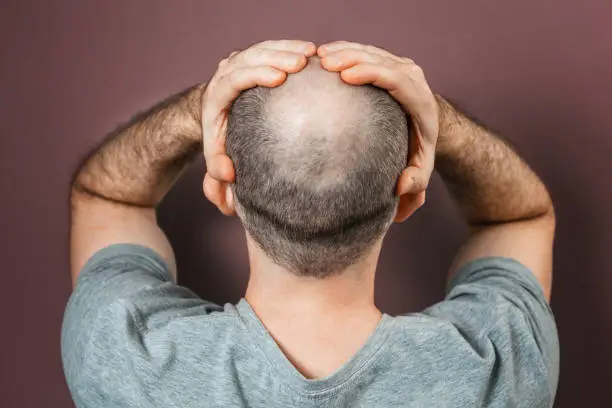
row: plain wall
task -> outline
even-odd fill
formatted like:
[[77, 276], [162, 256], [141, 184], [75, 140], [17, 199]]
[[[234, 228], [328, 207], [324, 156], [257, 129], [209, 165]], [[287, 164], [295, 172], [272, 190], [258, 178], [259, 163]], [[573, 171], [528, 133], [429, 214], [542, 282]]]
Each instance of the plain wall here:
[[[611, 2], [561, 0], [496, 2], [483, 0], [445, 1], [161, 1], [128, 1], [1, 1], [0, 5], [0, 206], [2, 281], [0, 355], [0, 405], [4, 407], [72, 407], [60, 362], [60, 328], [65, 305], [71, 291], [68, 266], [68, 184], [77, 162], [112, 129], [133, 114], [194, 83], [208, 79], [221, 57], [263, 39], [298, 38], [322, 42], [341, 39], [370, 43], [411, 58], [424, 68], [433, 90], [461, 102], [469, 111], [512, 140], [550, 189], [558, 215], [555, 257], [555, 275], [552, 306], [557, 318], [561, 343], [561, 374], [556, 407], [612, 407], [608, 386], [612, 376], [611, 320], [612, 260], [612, 159], [612, 122], [609, 113], [612, 102]], [[238, 220], [223, 216], [205, 200], [200, 188], [204, 171], [201, 161], [193, 165], [160, 208], [160, 221], [173, 243], [178, 258], [180, 283], [217, 303], [236, 302], [244, 291], [248, 272], [244, 237]], [[443, 298], [445, 274], [466, 231], [441, 182], [435, 174], [426, 205], [404, 224], [394, 226], [385, 243], [378, 272], [376, 296], [379, 307], [390, 315], [417, 311]]]

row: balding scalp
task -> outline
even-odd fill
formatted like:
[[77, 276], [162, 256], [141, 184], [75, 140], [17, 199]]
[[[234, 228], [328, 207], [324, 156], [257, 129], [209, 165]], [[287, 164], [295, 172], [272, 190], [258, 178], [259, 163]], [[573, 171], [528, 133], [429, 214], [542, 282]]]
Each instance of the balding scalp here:
[[385, 233], [394, 215], [397, 199], [394, 193], [397, 180], [407, 161], [408, 147], [408, 127], [405, 113], [387, 92], [371, 86], [354, 86], [344, 83], [338, 74], [323, 70], [317, 58], [312, 58], [305, 70], [288, 77], [284, 84], [276, 88], [252, 88], [242, 93], [233, 104], [228, 120], [227, 150], [234, 163], [236, 174], [234, 189], [238, 213], [246, 229], [254, 240], [273, 261], [298, 275], [323, 278], [339, 273], [360, 259], [380, 236]]

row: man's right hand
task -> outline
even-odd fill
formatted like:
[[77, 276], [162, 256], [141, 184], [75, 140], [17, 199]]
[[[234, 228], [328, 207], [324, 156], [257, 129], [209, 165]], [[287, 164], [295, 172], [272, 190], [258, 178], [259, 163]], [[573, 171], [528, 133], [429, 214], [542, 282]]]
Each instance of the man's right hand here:
[[228, 110], [233, 102], [243, 91], [256, 86], [275, 87], [281, 85], [285, 80], [288, 73], [294, 73], [303, 69], [307, 62], [307, 58], [315, 54], [316, 46], [312, 42], [295, 40], [280, 40], [278, 41], [265, 41], [254, 45], [245, 50], [234, 52], [220, 62], [217, 70], [208, 83], [202, 98], [202, 120], [203, 148], [207, 171], [204, 181], [204, 190], [206, 197], [226, 215], [231, 215], [235, 213], [229, 192], [228, 184], [234, 181], [235, 176], [232, 162], [226, 152], [225, 141]]
[[382, 49], [373, 46], [341, 41], [321, 45], [317, 52], [321, 59], [322, 66], [329, 71], [339, 72], [344, 81], [353, 85], [371, 84], [386, 90], [396, 99], [412, 119], [412, 131], [409, 150], [408, 166], [402, 173], [398, 182], [396, 193], [399, 197], [405, 194], [420, 195], [421, 206], [425, 199], [425, 192], [434, 168], [435, 153], [439, 130], [439, 119], [438, 104], [426, 80], [422, 69], [410, 59], [396, 56]]

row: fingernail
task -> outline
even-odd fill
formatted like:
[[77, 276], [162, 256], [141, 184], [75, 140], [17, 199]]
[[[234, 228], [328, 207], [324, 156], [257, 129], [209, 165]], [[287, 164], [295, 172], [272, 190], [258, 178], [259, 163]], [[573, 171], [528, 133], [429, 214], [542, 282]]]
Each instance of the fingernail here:
[[309, 53], [316, 49], [316, 44], [312, 43], [308, 43], [305, 47], [304, 51], [307, 53]]

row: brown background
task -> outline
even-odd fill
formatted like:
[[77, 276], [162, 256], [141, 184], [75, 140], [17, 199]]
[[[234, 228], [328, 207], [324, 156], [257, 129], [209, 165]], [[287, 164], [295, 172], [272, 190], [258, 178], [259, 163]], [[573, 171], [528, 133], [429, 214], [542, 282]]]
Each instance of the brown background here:
[[[139, 110], [195, 82], [208, 79], [220, 58], [255, 41], [288, 37], [323, 41], [345, 39], [375, 44], [416, 60], [424, 69], [434, 90], [462, 102], [470, 111], [511, 139], [549, 186], [558, 212], [553, 303], [560, 331], [562, 365], [556, 407], [612, 407], [609, 386], [612, 375], [611, 318], [612, 263], [611, 160], [612, 55], [610, 50], [612, 2], [606, 1], [577, 2], [572, 0], [460, 1], [213, 1], [29, 1], [2, 1], [0, 7], [0, 207], [2, 280], [0, 407], [72, 407], [61, 369], [59, 335], [63, 311], [69, 295], [67, 185], [80, 157], [117, 124]], [[240, 224], [217, 213], [201, 194], [202, 164], [198, 162], [178, 184], [161, 208], [161, 221], [177, 251], [181, 283], [216, 302], [237, 301], [245, 288], [248, 264]], [[393, 228], [383, 250], [377, 285], [377, 303], [390, 314], [419, 310], [441, 298], [445, 273], [466, 232], [436, 174], [426, 206], [404, 224]]]

